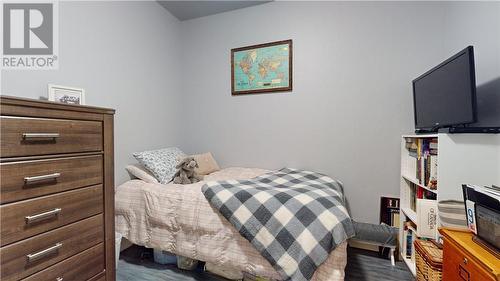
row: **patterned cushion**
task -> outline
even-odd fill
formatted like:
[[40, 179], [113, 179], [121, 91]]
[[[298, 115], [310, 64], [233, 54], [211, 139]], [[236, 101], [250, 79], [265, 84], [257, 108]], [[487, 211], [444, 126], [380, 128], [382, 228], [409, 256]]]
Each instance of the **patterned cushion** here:
[[161, 184], [165, 184], [171, 181], [176, 171], [177, 157], [182, 158], [186, 156], [179, 148], [175, 147], [172, 147], [163, 149], [148, 151], [134, 153], [133, 155], [137, 160], [141, 164], [152, 173]]

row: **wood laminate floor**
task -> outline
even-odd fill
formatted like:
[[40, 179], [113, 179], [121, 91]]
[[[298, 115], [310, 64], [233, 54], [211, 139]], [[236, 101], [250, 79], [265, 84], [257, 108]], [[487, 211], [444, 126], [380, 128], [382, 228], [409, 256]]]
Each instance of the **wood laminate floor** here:
[[[203, 272], [201, 266], [196, 271], [182, 271], [173, 266], [154, 263], [152, 250], [137, 246], [134, 246], [122, 252], [117, 269], [117, 281], [154, 281], [158, 280], [167, 281], [227, 281], [226, 279]], [[403, 262], [398, 262], [396, 266], [392, 267], [389, 260], [379, 258], [376, 253], [353, 248], [349, 248], [348, 253], [348, 262], [346, 270], [346, 281], [398, 281], [415, 280]]]

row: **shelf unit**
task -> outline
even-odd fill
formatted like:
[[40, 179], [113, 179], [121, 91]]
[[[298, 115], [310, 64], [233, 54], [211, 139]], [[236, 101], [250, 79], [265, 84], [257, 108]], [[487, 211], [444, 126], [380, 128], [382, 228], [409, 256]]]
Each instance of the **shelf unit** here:
[[402, 259], [405, 263], [414, 276], [416, 276], [416, 263], [410, 259], [407, 258], [403, 256]]
[[[422, 188], [425, 192], [434, 194], [436, 206], [439, 200], [462, 200], [462, 184], [492, 185], [490, 184], [500, 183], [500, 152], [500, 135], [488, 134], [444, 134], [443, 133], [420, 135], [409, 134], [401, 136], [401, 164], [400, 187], [400, 226], [399, 234], [400, 252], [402, 259], [415, 276], [416, 268], [414, 260], [406, 257], [406, 238], [404, 234], [404, 228], [405, 222], [410, 221], [415, 225], [415, 236], [418, 240], [419, 224], [422, 228], [424, 221], [422, 214], [419, 215], [419, 203], [412, 207], [410, 203], [412, 188]], [[420, 183], [416, 178], [415, 164], [416, 158], [412, 156], [406, 146], [406, 138], [415, 139], [437, 139], [437, 189], [432, 189], [426, 186], [427, 183]], [[432, 238], [439, 239], [439, 234], [436, 226]], [[436, 213], [438, 208], [434, 207]], [[439, 219], [436, 224], [439, 226]]]
[[431, 189], [428, 187], [419, 183], [418, 180], [415, 179], [405, 175], [402, 175], [402, 179], [403, 178], [419, 187], [423, 188], [423, 189], [431, 192], [437, 194], [437, 190], [435, 189]]
[[403, 207], [405, 208], [402, 208], [403, 212], [406, 217], [406, 218], [410, 220], [416, 224], [417, 224], [417, 216], [416, 212], [411, 209], [407, 207]]

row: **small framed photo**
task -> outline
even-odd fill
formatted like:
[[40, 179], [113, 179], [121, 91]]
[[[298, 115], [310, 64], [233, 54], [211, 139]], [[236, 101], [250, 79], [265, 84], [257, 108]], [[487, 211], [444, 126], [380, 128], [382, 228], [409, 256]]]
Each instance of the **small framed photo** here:
[[78, 88], [58, 85], [48, 84], [48, 100], [62, 103], [80, 105], [85, 105], [85, 90], [81, 88]]

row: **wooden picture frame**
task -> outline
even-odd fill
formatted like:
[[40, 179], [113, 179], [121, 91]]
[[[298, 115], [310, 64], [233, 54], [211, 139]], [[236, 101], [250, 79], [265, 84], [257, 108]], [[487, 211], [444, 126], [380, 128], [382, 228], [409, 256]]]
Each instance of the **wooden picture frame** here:
[[[231, 91], [232, 95], [240, 95], [292, 91], [293, 87], [293, 44], [291, 39], [231, 49]], [[268, 57], [260, 58], [261, 53], [265, 53]], [[239, 59], [234, 57], [244, 55], [244, 59]], [[281, 45], [287, 45], [280, 50], [278, 49]], [[275, 76], [267, 77], [268, 72]], [[273, 50], [269, 47], [279, 47], [275, 50]], [[280, 51], [273, 56], [273, 51]], [[255, 78], [259, 79], [253, 85]], [[265, 51], [272, 54], [268, 55]], [[239, 79], [238, 83], [235, 79]], [[282, 72], [287, 70], [287, 73]]]

